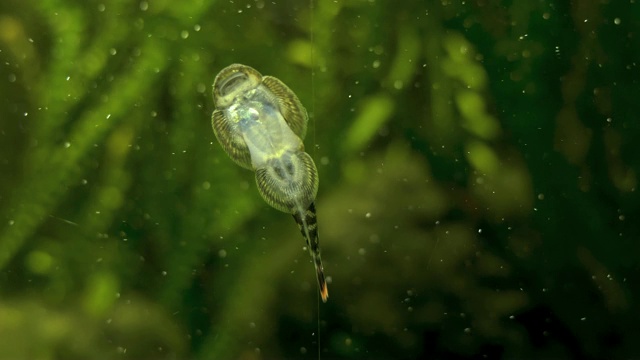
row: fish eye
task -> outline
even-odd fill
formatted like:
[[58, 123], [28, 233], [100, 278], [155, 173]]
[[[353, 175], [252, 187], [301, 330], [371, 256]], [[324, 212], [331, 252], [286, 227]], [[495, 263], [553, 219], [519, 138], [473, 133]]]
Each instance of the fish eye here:
[[225, 96], [231, 94], [243, 83], [248, 80], [247, 76], [241, 72], [235, 72], [221, 84], [220, 89], [221, 96]]

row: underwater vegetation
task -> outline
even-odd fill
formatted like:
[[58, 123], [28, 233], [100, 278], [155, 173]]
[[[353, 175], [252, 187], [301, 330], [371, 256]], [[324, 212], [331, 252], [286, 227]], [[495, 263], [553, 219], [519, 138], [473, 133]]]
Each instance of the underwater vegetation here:
[[[640, 356], [638, 299], [640, 275], [640, 200], [638, 194], [640, 107], [640, 4], [635, 1], [424, 1], [358, 0], [336, 1], [3, 0], [0, 4], [0, 359], [167, 359], [380, 358], [636, 358]], [[316, 164], [320, 180], [316, 203], [325, 275], [332, 294], [326, 303], [320, 302], [312, 263], [296, 223], [261, 199], [252, 172], [235, 165], [218, 143], [211, 127], [213, 79], [219, 71], [233, 63], [246, 64], [287, 84], [310, 114], [304, 148]]]

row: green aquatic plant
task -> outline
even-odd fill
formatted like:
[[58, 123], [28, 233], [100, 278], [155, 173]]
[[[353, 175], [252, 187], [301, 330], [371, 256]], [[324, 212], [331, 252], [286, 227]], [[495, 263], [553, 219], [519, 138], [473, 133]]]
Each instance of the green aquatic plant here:
[[[547, 357], [626, 358], [635, 356], [638, 233], [637, 158], [637, 9], [633, 3], [486, 2], [360, 1], [151, 1], [7, 0], [0, 3], [0, 335], [0, 354], [16, 357], [59, 358], [281, 358], [344, 358], [435, 357], [543, 358]], [[212, 85], [217, 71], [232, 63], [248, 64], [292, 87], [310, 114], [304, 150], [313, 158], [323, 182], [315, 199], [322, 229], [326, 281], [332, 289], [331, 301], [316, 307], [312, 269], [293, 222], [268, 208], [243, 170], [230, 162], [211, 131]]]

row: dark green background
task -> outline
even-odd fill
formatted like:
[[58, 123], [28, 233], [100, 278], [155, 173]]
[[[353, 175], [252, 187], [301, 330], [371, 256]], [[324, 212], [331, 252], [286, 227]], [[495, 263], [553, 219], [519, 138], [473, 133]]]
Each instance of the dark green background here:
[[[0, 10], [0, 359], [233, 359], [318, 358], [318, 315], [322, 358], [555, 358], [616, 359], [640, 357], [639, 265], [640, 77], [640, 3], [636, 1], [363, 1], [295, 0], [171, 1], [2, 0]], [[251, 173], [235, 165], [223, 152], [210, 129], [211, 85], [218, 70], [237, 61], [281, 79], [297, 94], [311, 115], [306, 148], [318, 165], [321, 180], [317, 203], [321, 244], [330, 293], [329, 303], [319, 305], [312, 263], [292, 217], [269, 207], [259, 196]]]

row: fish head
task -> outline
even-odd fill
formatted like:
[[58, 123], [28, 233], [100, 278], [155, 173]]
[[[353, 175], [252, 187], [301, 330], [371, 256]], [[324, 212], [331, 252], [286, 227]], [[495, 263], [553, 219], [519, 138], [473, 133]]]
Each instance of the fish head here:
[[240, 64], [233, 64], [220, 71], [214, 80], [213, 89], [213, 97], [216, 108], [221, 109], [225, 109], [233, 104], [236, 98], [243, 95], [247, 92], [257, 88], [261, 85], [262, 79], [262, 75], [256, 70], [248, 66]]

